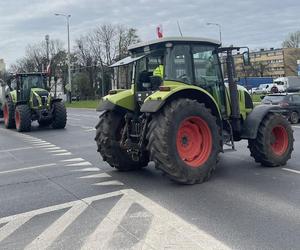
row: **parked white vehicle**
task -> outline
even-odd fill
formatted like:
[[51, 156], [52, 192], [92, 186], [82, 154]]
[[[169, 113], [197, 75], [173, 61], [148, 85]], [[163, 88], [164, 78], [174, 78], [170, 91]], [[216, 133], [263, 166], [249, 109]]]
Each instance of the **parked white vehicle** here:
[[265, 84], [261, 84], [256, 88], [252, 88], [251, 90], [252, 94], [261, 94], [272, 93], [285, 92], [285, 88], [283, 84], [272, 83], [269, 83]]
[[285, 77], [280, 77], [274, 80], [274, 84], [275, 83], [278, 85], [283, 86], [283, 87], [285, 91], [292, 90], [300, 90], [300, 76], [289, 76]]

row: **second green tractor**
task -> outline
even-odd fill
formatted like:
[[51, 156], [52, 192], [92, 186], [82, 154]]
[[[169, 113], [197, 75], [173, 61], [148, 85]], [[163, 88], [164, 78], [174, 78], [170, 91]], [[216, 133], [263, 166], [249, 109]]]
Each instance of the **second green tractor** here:
[[[178, 182], [188, 184], [200, 183], [209, 179], [216, 167], [219, 153], [224, 151], [225, 144], [234, 150], [234, 142], [247, 139], [251, 156], [259, 163], [265, 166], [272, 167], [285, 165], [290, 158], [293, 150], [293, 131], [287, 119], [281, 115], [282, 110], [278, 107], [261, 105], [254, 108], [251, 97], [246, 89], [240, 86], [235, 82], [233, 54], [236, 50], [242, 54], [246, 65], [250, 63], [249, 50], [244, 47], [221, 47], [219, 42], [211, 39], [180, 37], [171, 37], [137, 44], [128, 48], [131, 56], [116, 63], [111, 67], [126, 67], [126, 70], [115, 72], [128, 72], [125, 78], [130, 79], [131, 89], [115, 89], [110, 91], [108, 95], [103, 98], [98, 109], [101, 113], [95, 138], [99, 152], [105, 161], [112, 166], [122, 171], [137, 169], [147, 166], [149, 161], [154, 161], [156, 168], [161, 170], [171, 179]], [[228, 82], [224, 83], [223, 70], [228, 78]]]
[[61, 99], [53, 98], [47, 87], [47, 75], [44, 73], [21, 73], [17, 74], [11, 75], [6, 84], [2, 84], [2, 92], [0, 101], [5, 127], [9, 129], [12, 128], [16, 128], [18, 132], [26, 132], [31, 130], [31, 122], [37, 120], [40, 126], [51, 126], [55, 129], [61, 129], [66, 126], [67, 116], [66, 109]]

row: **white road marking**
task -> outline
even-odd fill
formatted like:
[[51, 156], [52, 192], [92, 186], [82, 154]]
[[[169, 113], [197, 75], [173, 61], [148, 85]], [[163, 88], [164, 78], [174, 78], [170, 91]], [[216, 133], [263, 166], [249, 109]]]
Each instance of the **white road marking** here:
[[125, 196], [124, 195], [110, 211], [108, 214], [101, 222], [97, 227], [93, 233], [89, 236], [85, 242], [85, 243], [81, 249], [83, 250], [98, 249], [108, 249], [104, 247], [109, 241], [114, 231], [115, 231], [133, 202], [131, 199], [129, 199]]
[[113, 181], [107, 181], [93, 184], [91, 185], [102, 186], [108, 186], [115, 185], [120, 186], [125, 184], [121, 182], [116, 180], [111, 180]]
[[282, 168], [282, 170], [288, 171], [293, 173], [300, 174], [300, 171], [292, 169], [286, 168]]
[[29, 215], [29, 216], [20, 217], [17, 219], [9, 222], [1, 228], [0, 229], [0, 242], [10, 235], [11, 234], [21, 226], [33, 217], [33, 215]]
[[56, 147], [56, 145], [52, 144], [48, 144], [50, 145], [46, 145], [36, 146], [35, 144], [35, 148], [47, 148]]
[[19, 151], [24, 150], [31, 149], [34, 147], [21, 147], [19, 148], [14, 148], [2, 150], [0, 150], [0, 153], [11, 152], [15, 151]]
[[85, 130], [85, 132], [91, 132], [97, 130], [94, 128], [90, 129]]
[[[72, 208], [54, 222], [27, 246], [28, 249], [44, 249], [52, 244], [63, 232], [67, 227], [71, 225], [82, 212], [89, 205], [94, 201], [117, 196], [123, 195], [120, 199], [110, 211], [106, 217], [101, 221], [92, 234], [87, 237], [82, 249], [107, 249], [107, 243], [109, 243], [120, 224], [125, 217], [128, 210], [133, 203], [137, 203], [153, 215], [152, 223], [150, 228], [143, 239], [138, 239], [139, 243], [133, 248], [138, 249], [147, 249], [151, 248], [168, 249], [176, 249], [177, 244], [181, 247], [187, 246], [188, 249], [230, 249], [226, 245], [204, 231], [193, 225], [188, 223], [176, 215], [139, 193], [131, 189], [127, 189], [86, 198], [70, 202], [43, 208], [3, 218], [0, 218], [0, 224], [5, 223], [9, 223], [0, 228], [0, 236], [8, 236], [27, 221], [34, 216], [41, 215], [50, 212], [68, 208]], [[9, 224], [12, 229], [8, 230]], [[144, 216], [142, 212], [140, 216]]]
[[[178, 216], [172, 213], [146, 197], [132, 189], [125, 189], [127, 190], [122, 190], [126, 195], [134, 201], [139, 204], [147, 210], [151, 212], [159, 221], [164, 222], [164, 224], [168, 224], [172, 229], [172, 233], [176, 233], [178, 238], [178, 236], [186, 238], [189, 242], [193, 242], [197, 247], [196, 249], [231, 249], [223, 243], [218, 240], [211, 235], [191, 224], [185, 221]], [[166, 236], [164, 237], [168, 237], [170, 231], [162, 231], [162, 233]], [[159, 249], [165, 249], [165, 246], [160, 245]], [[145, 242], [150, 245], [151, 245], [151, 242]], [[147, 241], [147, 236], [145, 238]]]
[[[95, 196], [84, 198], [81, 200], [77, 200], [57, 205], [42, 208], [23, 213], [18, 214], [9, 216], [2, 218], [0, 218], [0, 224], [5, 223], [16, 220], [21, 218], [30, 216], [34, 216], [47, 213], [50, 212], [59, 210], [72, 207], [82, 203], [90, 204], [94, 201], [95, 201], [112, 197], [121, 195], [124, 193], [121, 191], [113, 191], [115, 192], [111, 192]], [[2, 230], [3, 226], [1, 229]]]
[[25, 250], [29, 250], [34, 249], [38, 250], [41, 249], [47, 249], [72, 222], [76, 220], [79, 215], [88, 207], [88, 205], [84, 203], [80, 203], [80, 204], [74, 206], [65, 213], [58, 219], [53, 223], [34, 240], [28, 245], [26, 246]]
[[101, 174], [96, 174], [84, 176], [78, 177], [81, 179], [96, 178], [110, 178], [111, 176], [109, 174], [105, 173], [99, 173]]
[[98, 168], [93, 167], [89, 168], [86, 168], [74, 170], [71, 171], [77, 172], [81, 172], [96, 171], [100, 171], [100, 169]]
[[61, 160], [61, 162], [75, 162], [86, 161], [82, 158], [73, 158], [69, 159]]
[[295, 125], [291, 126], [295, 128], [300, 128], [300, 126]]
[[46, 147], [42, 149], [47, 150], [49, 151], [50, 150], [57, 150], [62, 148], [59, 147], [54, 146], [50, 147]]
[[48, 151], [51, 153], [63, 153], [68, 152], [68, 151], [64, 149], [62, 149], [58, 150]]
[[34, 166], [22, 168], [10, 170], [5, 171], [1, 171], [0, 174], [5, 174], [24, 171], [35, 169], [47, 167], [58, 165], [55, 163], [50, 163], [52, 164], [47, 164]]
[[31, 144], [38, 145], [48, 145], [51, 143], [44, 141], [35, 141], [30, 143], [33, 143]]
[[66, 165], [67, 166], [71, 167], [82, 166], [89, 166], [93, 165], [89, 162], [80, 162], [78, 163], [74, 163]]
[[63, 153], [53, 154], [56, 156], [63, 156], [72, 155], [72, 153], [70, 152], [66, 152], [68, 153]]

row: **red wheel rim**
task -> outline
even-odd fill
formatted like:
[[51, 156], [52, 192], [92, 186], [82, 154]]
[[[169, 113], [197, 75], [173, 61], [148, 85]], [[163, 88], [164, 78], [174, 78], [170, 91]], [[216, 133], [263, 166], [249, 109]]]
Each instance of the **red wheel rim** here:
[[20, 114], [18, 110], [16, 110], [15, 113], [15, 118], [16, 128], [19, 129], [20, 125]]
[[279, 125], [272, 129], [272, 136], [271, 147], [274, 153], [275, 154], [279, 156], [283, 155], [286, 151], [289, 143], [288, 134], [286, 130], [283, 126]]
[[7, 104], [4, 104], [3, 111], [4, 122], [6, 126], [8, 123], [8, 116], [9, 116], [8, 112], [8, 108]]
[[212, 136], [211, 131], [206, 121], [199, 117], [195, 116], [191, 116], [182, 121], [180, 125], [177, 133], [176, 142], [177, 150], [180, 157], [186, 164], [192, 167], [196, 168], [200, 167], [206, 162], [210, 155], [212, 150]]

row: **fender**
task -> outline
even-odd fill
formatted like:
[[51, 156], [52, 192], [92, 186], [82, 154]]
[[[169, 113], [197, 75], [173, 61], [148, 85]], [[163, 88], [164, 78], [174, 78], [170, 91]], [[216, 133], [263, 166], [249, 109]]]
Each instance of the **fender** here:
[[51, 103], [61, 102], [63, 100], [60, 98], [53, 98], [52, 100], [51, 98]]
[[244, 139], [255, 139], [260, 125], [265, 116], [269, 113], [283, 113], [287, 111], [282, 109], [278, 106], [266, 105], [257, 105], [251, 112], [247, 117], [244, 123], [241, 138]]
[[152, 113], [156, 112], [169, 100], [176, 97], [176, 98], [181, 97], [193, 98], [203, 103], [209, 103], [213, 105], [212, 110], [213, 114], [217, 116], [220, 120], [222, 116], [219, 109], [219, 105], [211, 94], [207, 91], [202, 88], [192, 85], [188, 85], [169, 81], [165, 81], [164, 86], [170, 87], [170, 91], [157, 91], [146, 99], [141, 107], [141, 112], [145, 112]]
[[134, 111], [135, 106], [134, 85], [132, 85], [131, 89], [126, 90], [122, 89], [121, 89], [110, 91], [110, 94], [107, 95], [102, 98], [96, 110], [99, 111], [112, 110], [116, 108], [117, 107], [124, 110]]

